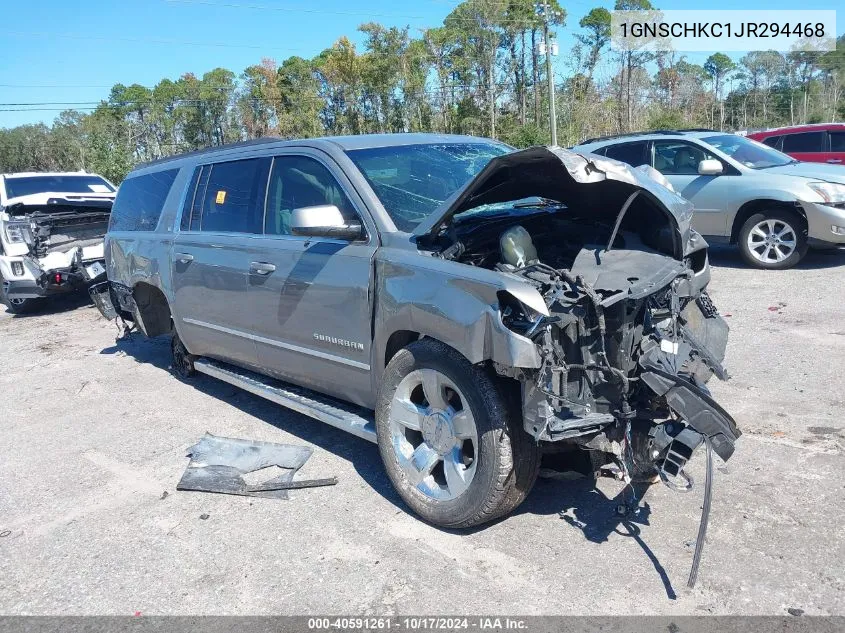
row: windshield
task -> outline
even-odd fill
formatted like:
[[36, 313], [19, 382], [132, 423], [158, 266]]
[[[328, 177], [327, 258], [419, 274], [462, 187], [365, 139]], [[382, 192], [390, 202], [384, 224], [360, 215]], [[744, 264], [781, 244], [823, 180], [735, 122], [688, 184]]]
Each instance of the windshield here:
[[92, 175], [38, 175], [34, 176], [5, 177], [6, 197], [11, 198], [41, 193], [68, 193], [79, 194], [102, 193], [111, 193], [115, 191], [113, 187], [100, 176]]
[[475, 143], [423, 144], [351, 150], [346, 152], [366, 178], [398, 229], [402, 231], [411, 232], [447, 199], [472, 178], [493, 158], [511, 152], [510, 148], [502, 144], [481, 142]]
[[745, 137], [732, 134], [704, 137], [704, 141], [747, 167], [754, 169], [762, 169], [770, 167], [780, 166], [796, 162], [793, 158], [772, 148]]

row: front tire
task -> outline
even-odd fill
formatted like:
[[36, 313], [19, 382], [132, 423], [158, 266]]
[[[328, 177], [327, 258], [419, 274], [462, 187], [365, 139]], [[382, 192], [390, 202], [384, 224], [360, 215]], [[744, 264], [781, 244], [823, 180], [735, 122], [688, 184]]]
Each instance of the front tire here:
[[198, 358], [194, 355], [190, 354], [174, 329], [171, 342], [171, 348], [173, 359], [172, 365], [175, 372], [180, 378], [185, 379], [193, 377], [196, 372], [193, 362]]
[[3, 289], [3, 278], [0, 276], [0, 302], [6, 306], [8, 312], [12, 314], [26, 314], [34, 312], [39, 307], [41, 300], [32, 298], [22, 299], [12, 299], [8, 297]]
[[520, 426], [512, 423], [507, 400], [494, 379], [483, 369], [470, 363], [455, 350], [433, 339], [421, 339], [400, 350], [387, 365], [380, 387], [376, 415], [376, 428], [380, 453], [387, 473], [395, 489], [412, 510], [428, 522], [447, 528], [464, 528], [487, 522], [509, 513], [524, 500], [534, 483], [539, 467], [539, 448]]
[[803, 258], [808, 249], [806, 230], [801, 219], [796, 213], [781, 209], [771, 209], [753, 215], [744, 223], [740, 231], [738, 241], [743, 259], [750, 265], [761, 269], [779, 270], [793, 267]]

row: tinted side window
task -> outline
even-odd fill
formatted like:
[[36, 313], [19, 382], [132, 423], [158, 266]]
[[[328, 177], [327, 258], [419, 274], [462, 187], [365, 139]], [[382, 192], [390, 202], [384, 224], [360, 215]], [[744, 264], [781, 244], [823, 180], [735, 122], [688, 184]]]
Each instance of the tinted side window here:
[[783, 151], [788, 153], [791, 152], [822, 152], [825, 132], [808, 132], [806, 133], [790, 134], [784, 136], [783, 145]]
[[202, 207], [200, 231], [253, 233], [262, 234], [265, 193], [270, 162], [270, 158], [260, 158], [212, 164]]
[[765, 138], [762, 142], [767, 145], [776, 149], [779, 149], [781, 144], [782, 136], [772, 136]]
[[357, 215], [351, 202], [335, 178], [323, 164], [311, 158], [300, 156], [281, 156], [274, 159], [267, 198], [267, 209], [264, 228], [267, 235], [290, 235], [290, 216], [293, 209], [321, 205], [334, 205], [338, 207], [347, 223], [357, 221]]
[[606, 147], [605, 155], [610, 158], [626, 163], [633, 167], [636, 167], [650, 162], [646, 155], [647, 142], [637, 142], [633, 143], [628, 143]]
[[164, 203], [179, 170], [173, 169], [129, 178], [123, 181], [119, 188], [112, 210], [109, 231], [150, 231], [155, 229], [162, 211]]
[[204, 165], [201, 169], [198, 180], [198, 182], [190, 212], [190, 218], [189, 229], [192, 231], [199, 231], [201, 223], [203, 203], [211, 169], [211, 165]]
[[845, 152], [845, 131], [841, 132], [830, 132], [830, 152]]
[[675, 141], [654, 141], [654, 167], [664, 175], [698, 175], [698, 165], [702, 160], [717, 158], [699, 146], [690, 143]]
[[184, 231], [188, 230], [191, 217], [191, 212], [197, 190], [197, 186], [201, 169], [200, 167], [196, 167], [190, 181], [188, 184], [183, 205], [180, 223], [180, 230]]

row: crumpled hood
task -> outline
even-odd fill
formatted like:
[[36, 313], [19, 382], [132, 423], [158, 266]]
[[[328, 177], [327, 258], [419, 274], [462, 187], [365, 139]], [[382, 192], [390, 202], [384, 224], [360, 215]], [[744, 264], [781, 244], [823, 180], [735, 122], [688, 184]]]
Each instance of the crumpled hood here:
[[845, 166], [839, 165], [831, 165], [820, 163], [802, 162], [767, 168], [759, 171], [761, 173], [776, 174], [790, 176], [796, 176], [816, 180], [845, 184]]
[[58, 213], [72, 211], [101, 210], [110, 211], [115, 198], [115, 193], [103, 194], [72, 194], [38, 193], [10, 198], [2, 209], [11, 216], [23, 216], [39, 212]]
[[675, 219], [684, 244], [688, 239], [693, 208], [690, 202], [646, 175], [620, 162], [589, 153], [580, 154], [557, 147], [534, 147], [493, 158], [479, 174], [449, 198], [413, 232], [418, 236], [436, 233], [457, 214], [482, 205], [506, 202], [532, 197], [545, 197], [587, 211], [591, 205], [605, 214], [607, 205], [600, 196], [585, 194], [600, 183], [610, 181], [623, 184], [626, 197], [637, 190], [642, 190]]
[[91, 201], [99, 202], [104, 200], [113, 201], [116, 195], [114, 192], [102, 193], [85, 193], [53, 192], [40, 192], [38, 193], [14, 197], [7, 199], [4, 207], [8, 209], [17, 205], [30, 206], [41, 206], [49, 204], [66, 204], [83, 203]]

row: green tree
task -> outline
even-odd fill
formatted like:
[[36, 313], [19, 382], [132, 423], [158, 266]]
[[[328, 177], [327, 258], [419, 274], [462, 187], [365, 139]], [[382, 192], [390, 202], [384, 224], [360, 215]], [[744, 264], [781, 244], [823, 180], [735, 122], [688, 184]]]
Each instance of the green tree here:
[[[713, 86], [713, 103], [719, 102], [720, 109], [719, 130], [723, 129], [724, 119], [724, 103], [722, 100], [722, 88], [726, 75], [736, 69], [736, 64], [728, 56], [721, 52], [710, 55], [704, 64], [704, 69], [711, 78]], [[715, 126], [713, 121], [714, 117], [713, 113], [714, 109], [711, 106], [711, 126]]]
[[600, 59], [601, 53], [610, 41], [611, 23], [611, 13], [603, 7], [593, 9], [579, 21], [579, 26], [587, 32], [576, 34], [576, 39], [588, 48], [588, 56], [586, 64], [587, 75], [591, 79]]

